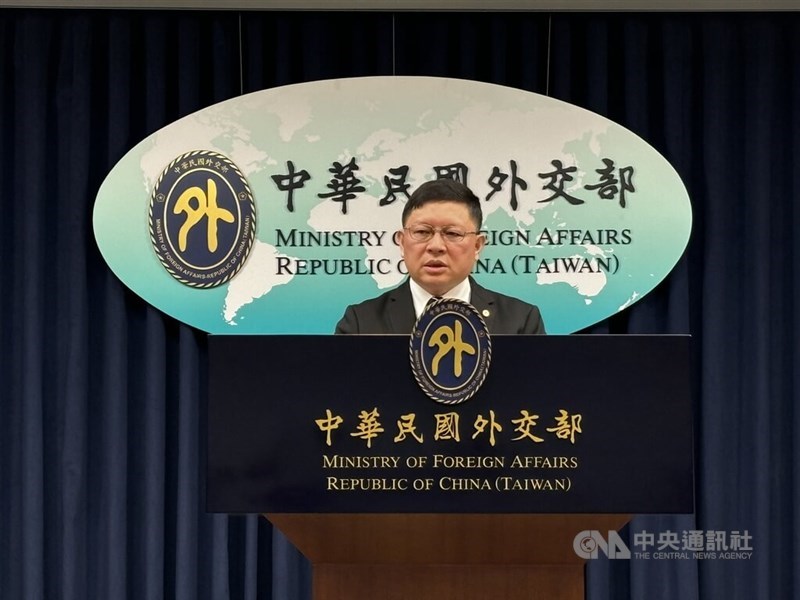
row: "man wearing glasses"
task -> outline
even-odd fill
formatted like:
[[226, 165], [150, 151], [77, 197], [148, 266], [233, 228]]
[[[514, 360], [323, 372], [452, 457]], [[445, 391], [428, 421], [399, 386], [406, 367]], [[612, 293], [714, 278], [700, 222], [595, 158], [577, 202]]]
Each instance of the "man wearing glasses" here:
[[404, 283], [378, 297], [348, 307], [336, 327], [336, 334], [409, 334], [431, 298], [445, 297], [459, 299], [470, 303], [480, 312], [491, 334], [545, 334], [545, 328], [538, 308], [517, 299], [488, 290], [478, 284], [469, 276], [485, 243], [485, 236], [481, 234], [482, 212], [479, 199], [463, 184], [445, 178], [423, 183], [411, 196], [402, 213], [402, 229], [394, 234], [410, 276]]

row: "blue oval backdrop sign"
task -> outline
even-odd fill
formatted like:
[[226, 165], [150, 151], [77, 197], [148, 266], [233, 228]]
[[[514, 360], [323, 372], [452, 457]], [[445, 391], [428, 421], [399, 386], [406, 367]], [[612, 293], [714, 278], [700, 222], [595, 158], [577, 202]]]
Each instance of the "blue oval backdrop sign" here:
[[418, 77], [373, 77], [303, 83], [249, 94], [212, 106], [174, 122], [145, 139], [124, 156], [102, 184], [95, 204], [94, 229], [99, 248], [112, 270], [127, 286], [163, 312], [207, 332], [235, 334], [332, 333], [346, 306], [401, 284], [407, 273], [392, 235], [400, 227], [403, 204], [416, 186], [429, 179], [448, 176], [466, 183], [482, 200], [487, 244], [472, 274], [482, 285], [540, 306], [549, 333], [571, 333], [605, 319], [642, 298], [669, 274], [687, 246], [691, 228], [691, 208], [686, 190], [672, 166], [644, 140], [602, 116], [551, 98], [497, 85], [453, 79]]

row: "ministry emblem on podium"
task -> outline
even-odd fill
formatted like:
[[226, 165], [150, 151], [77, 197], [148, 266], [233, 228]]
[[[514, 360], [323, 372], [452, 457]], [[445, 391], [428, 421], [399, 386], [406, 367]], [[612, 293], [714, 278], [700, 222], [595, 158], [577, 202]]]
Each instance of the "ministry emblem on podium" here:
[[459, 404], [471, 398], [483, 384], [491, 361], [491, 341], [488, 329], [480, 314], [471, 304], [457, 299], [444, 298], [431, 301], [413, 328], [410, 343], [410, 358], [413, 375], [422, 390], [434, 401], [444, 404]]

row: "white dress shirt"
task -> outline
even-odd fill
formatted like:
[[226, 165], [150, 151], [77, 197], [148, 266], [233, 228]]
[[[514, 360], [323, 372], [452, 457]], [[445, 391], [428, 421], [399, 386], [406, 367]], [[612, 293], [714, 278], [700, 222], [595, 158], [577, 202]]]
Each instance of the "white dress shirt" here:
[[[417, 319], [420, 317], [430, 299], [435, 297], [419, 286], [412, 278], [409, 283], [416, 315]], [[441, 296], [447, 298], [455, 298], [466, 302], [470, 302], [471, 294], [471, 287], [468, 277], [459, 284]]]

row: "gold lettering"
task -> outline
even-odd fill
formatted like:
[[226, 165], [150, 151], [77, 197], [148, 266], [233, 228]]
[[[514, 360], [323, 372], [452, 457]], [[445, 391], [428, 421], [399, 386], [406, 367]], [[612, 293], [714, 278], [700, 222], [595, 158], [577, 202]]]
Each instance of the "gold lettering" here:
[[531, 431], [536, 424], [539, 415], [535, 414], [531, 414], [526, 410], [520, 410], [521, 417], [518, 419], [512, 419], [511, 422], [517, 426], [515, 429], [520, 435], [512, 439], [512, 441], [517, 441], [526, 438], [538, 443], [544, 442], [543, 438], [535, 436]]
[[406, 415], [402, 415], [397, 422], [398, 432], [397, 436], [394, 438], [394, 442], [400, 442], [406, 439], [406, 437], [410, 435], [420, 443], [423, 443], [423, 436], [417, 433], [415, 424], [414, 423], [416, 415], [412, 413]]
[[454, 352], [454, 375], [459, 378], [462, 373], [462, 353], [474, 355], [476, 352], [475, 348], [462, 340], [462, 323], [457, 319], [454, 330], [449, 327], [444, 325], [438, 328], [432, 335], [428, 343], [428, 347], [438, 346], [438, 349], [433, 359], [431, 366], [432, 372], [434, 376], [438, 376], [439, 363], [442, 358], [452, 351]]
[[474, 424], [475, 432], [472, 437], [473, 440], [484, 431], [488, 424], [489, 428], [490, 445], [495, 446], [495, 431], [502, 431], [502, 426], [495, 421], [495, 414], [493, 410], [489, 411], [490, 418], [488, 419], [484, 418], [481, 414], [478, 415]]
[[379, 414], [376, 407], [371, 411], [360, 411], [359, 416], [360, 421], [356, 432], [349, 434], [353, 437], [357, 437], [366, 440], [367, 447], [371, 448], [371, 441], [380, 434], [384, 432], [382, 425], [378, 420]]
[[459, 424], [459, 414], [454, 412], [450, 413], [445, 413], [435, 414], [436, 426], [434, 437], [434, 441], [451, 439], [460, 442]]
[[[207, 182], [207, 192], [197, 186], [186, 189], [179, 197], [173, 208], [173, 213], [178, 214], [182, 212], [186, 213], [186, 219], [180, 229], [178, 237], [180, 251], [186, 251], [188, 234], [194, 226], [198, 224], [203, 217], [207, 217], [207, 244], [209, 252], [216, 252], [218, 245], [218, 221], [221, 220], [228, 223], [233, 223], [235, 219], [231, 212], [217, 206], [217, 187], [213, 179], [209, 178]], [[196, 200], [196, 207], [192, 205], [191, 200]]]
[[554, 432], [559, 439], [569, 439], [573, 445], [575, 442], [575, 437], [576, 433], [582, 433], [581, 422], [582, 418], [581, 414], [570, 415], [565, 409], [559, 409], [560, 416], [555, 418], [556, 426], [552, 428], [547, 428], [547, 432]]
[[342, 417], [333, 415], [330, 409], [326, 409], [326, 417], [323, 419], [319, 419], [315, 420], [316, 425], [318, 426], [320, 430], [326, 433], [326, 445], [331, 446], [331, 432], [339, 427], [343, 421]]

